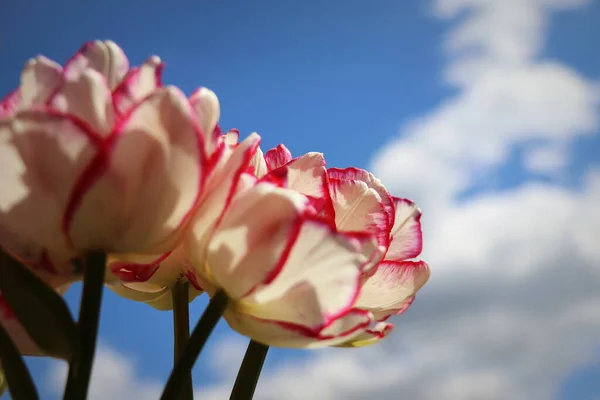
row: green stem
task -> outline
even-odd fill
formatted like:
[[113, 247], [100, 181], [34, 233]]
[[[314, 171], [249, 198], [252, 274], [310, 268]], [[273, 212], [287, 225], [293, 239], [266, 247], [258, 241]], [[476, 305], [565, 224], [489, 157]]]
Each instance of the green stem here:
[[222, 291], [218, 291], [211, 300], [199, 321], [193, 331], [189, 339], [182, 355], [176, 363], [161, 396], [161, 400], [169, 400], [180, 399], [186, 378], [190, 373], [194, 365], [208, 338], [224, 312], [228, 302], [227, 295]]
[[270, 346], [251, 340], [249, 344], [240, 368], [229, 400], [252, 400], [263, 365]]
[[[13, 400], [37, 400], [39, 397], [33, 381], [28, 369], [17, 347], [12, 341], [8, 333], [0, 323], [0, 359], [3, 363], [0, 366], [0, 374], [3, 374], [2, 366], [7, 369], [4, 372], [7, 382], [4, 382], [4, 377], [0, 377], [4, 386], [8, 382], [8, 389]], [[3, 395], [0, 390], [0, 397]]]
[[106, 254], [102, 252], [90, 252], [86, 257], [81, 302], [77, 327], [78, 333], [78, 342], [70, 364], [69, 373], [64, 396], [64, 400], [81, 400], [86, 398], [88, 390], [95, 353], [99, 322], [106, 265]]
[[[189, 282], [177, 282], [172, 289], [173, 312], [174, 334], [174, 366], [184, 354], [185, 347], [190, 337], [189, 328]], [[185, 391], [182, 398], [188, 400], [193, 400], [193, 384], [191, 370], [185, 378], [183, 385]]]

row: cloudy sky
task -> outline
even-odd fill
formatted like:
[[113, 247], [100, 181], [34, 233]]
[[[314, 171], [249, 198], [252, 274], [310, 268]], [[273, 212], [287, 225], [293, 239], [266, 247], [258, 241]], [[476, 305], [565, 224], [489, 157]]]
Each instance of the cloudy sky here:
[[[409, 311], [394, 321], [398, 327], [390, 338], [373, 348], [308, 351], [271, 350], [255, 398], [259, 400], [341, 399], [424, 400], [600, 400], [600, 54], [598, 49], [600, 2], [592, 0], [375, 0], [287, 1], [283, 0], [161, 1], [95, 2], [26, 0], [4, 1], [0, 4], [0, 93], [6, 93], [18, 83], [19, 70], [27, 59], [41, 53], [62, 62], [85, 41], [96, 38], [117, 40], [135, 64], [156, 53], [168, 64], [164, 79], [190, 93], [197, 85], [213, 88], [221, 99], [223, 128], [238, 127], [244, 135], [258, 130], [267, 149], [283, 141], [296, 155], [309, 151], [323, 151], [331, 167], [352, 165], [373, 170], [394, 195], [415, 199], [423, 210], [425, 248], [422, 258], [430, 263], [433, 276]], [[106, 291], [91, 399], [157, 399], [171, 367], [171, 314], [126, 301]], [[194, 372], [199, 399], [226, 400], [247, 341], [221, 324]], [[30, 364], [45, 399], [60, 399], [66, 366], [57, 362], [33, 359]], [[193, 318], [199, 316], [207, 301], [198, 298], [192, 305]], [[75, 309], [80, 291], [77, 285], [66, 296]]]

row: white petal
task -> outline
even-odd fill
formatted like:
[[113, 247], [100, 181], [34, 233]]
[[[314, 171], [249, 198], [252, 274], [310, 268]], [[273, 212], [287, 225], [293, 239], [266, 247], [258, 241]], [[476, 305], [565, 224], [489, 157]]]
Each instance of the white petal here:
[[250, 163], [250, 165], [254, 167], [254, 173], [258, 178], [262, 178], [268, 171], [267, 170], [267, 166], [265, 162], [264, 156], [262, 151], [259, 146], [256, 152]]
[[278, 188], [270, 183], [259, 183], [242, 195], [238, 196], [226, 211], [209, 244], [207, 258], [208, 267], [215, 281], [227, 292], [228, 296], [234, 299], [240, 298], [255, 286], [263, 282], [276, 268], [288, 246], [295, 238], [300, 215], [305, 202], [304, 197], [292, 191]]
[[340, 344], [350, 340], [359, 335], [370, 326], [373, 320], [369, 312], [354, 309], [334, 320], [327, 326], [312, 330], [302, 326], [282, 321], [264, 320], [256, 318], [246, 314], [230, 310], [225, 312], [224, 317], [232, 329], [259, 342], [272, 346], [291, 348], [318, 348]]
[[297, 191], [305, 195], [320, 198], [330, 195], [327, 186], [325, 162], [322, 153], [311, 152], [304, 155], [293, 160], [286, 165], [288, 169], [288, 187]]
[[134, 107], [155, 91], [158, 88], [162, 86], [162, 80], [161, 76], [164, 65], [158, 56], [151, 56], [141, 67], [132, 68], [123, 79], [121, 83], [115, 90], [113, 97], [114, 104], [117, 111], [120, 115], [125, 115]]
[[111, 92], [118, 86], [125, 76], [129, 68], [129, 62], [123, 50], [115, 43], [111, 41], [101, 41], [97, 40], [86, 44], [82, 50], [83, 55], [89, 60], [89, 67], [94, 69], [103, 75]]
[[96, 71], [91, 69], [86, 69], [71, 78], [65, 80], [57, 89], [48, 101], [50, 107], [65, 114], [76, 117], [82, 121], [101, 137], [105, 137], [112, 131], [114, 122], [114, 114], [110, 89], [106, 85], [104, 77]]
[[395, 208], [395, 219], [393, 227], [391, 231], [391, 242], [386, 255], [385, 259], [399, 261], [416, 257], [421, 253], [422, 247], [422, 235], [420, 219], [421, 217], [421, 211], [412, 201], [399, 198], [394, 198]]
[[337, 233], [325, 222], [310, 217], [300, 221], [300, 225], [284, 253], [284, 257], [265, 276], [260, 284], [240, 301], [242, 307], [249, 306], [248, 312], [260, 318], [284, 321], [315, 329], [320, 326], [327, 326], [332, 321], [352, 308], [359, 294], [362, 272], [374, 254], [378, 252], [378, 248], [371, 236], [349, 237], [342, 233]]
[[377, 318], [380, 319], [403, 310], [407, 299], [412, 298], [421, 287], [427, 282], [430, 273], [428, 265], [424, 262], [416, 262], [406, 261], [402, 262], [384, 261], [378, 266], [373, 275], [369, 277], [363, 285], [360, 295], [356, 304], [357, 307], [368, 309], [372, 312], [377, 314]]
[[71, 200], [71, 216], [68, 220], [70, 237], [78, 248], [101, 248], [113, 253], [161, 253], [171, 249], [178, 232], [196, 204], [202, 187], [206, 168], [201, 137], [192, 123], [190, 106], [182, 92], [172, 86], [158, 90], [134, 110], [114, 135], [114, 140], [86, 171]]
[[363, 332], [359, 335], [356, 336], [351, 340], [338, 346], [341, 347], [362, 347], [378, 343], [381, 340], [386, 337], [391, 333], [393, 329], [393, 325], [389, 323], [385, 322], [378, 322], [372, 327]]
[[189, 99], [191, 105], [197, 118], [206, 141], [206, 147], [207, 155], [210, 156], [215, 152], [220, 134], [215, 130], [220, 117], [220, 107], [218, 98], [214, 92], [206, 88], [200, 88], [193, 92]]
[[43, 105], [60, 84], [62, 81], [62, 69], [60, 65], [45, 57], [40, 56], [35, 59], [30, 60], [23, 69], [21, 77], [20, 93], [21, 97], [21, 109], [29, 107], [33, 105]]
[[333, 207], [335, 211], [335, 223], [338, 230], [345, 231], [367, 231], [377, 236], [378, 242], [381, 246], [387, 247], [389, 244], [389, 238], [390, 226], [388, 222], [385, 206], [377, 191], [369, 187], [367, 183], [359, 180], [340, 180], [332, 178], [329, 185]]
[[253, 133], [232, 151], [229, 147], [223, 149], [226, 153], [224, 162], [212, 174], [206, 183], [201, 196], [198, 207], [190, 224], [190, 229], [185, 241], [186, 252], [192, 263], [198, 268], [202, 268], [206, 260], [206, 249], [207, 241], [216, 223], [232, 200], [235, 194], [241, 178], [260, 142], [260, 137]]
[[90, 135], [65, 118], [49, 116], [41, 113], [28, 111], [19, 113], [14, 119], [0, 121], [0, 180], [4, 186], [0, 194], [0, 244], [12, 250], [27, 261], [39, 261], [45, 248], [50, 259], [62, 265], [74, 254], [63, 231], [64, 214], [68, 207], [72, 189], [85, 167], [98, 153]]

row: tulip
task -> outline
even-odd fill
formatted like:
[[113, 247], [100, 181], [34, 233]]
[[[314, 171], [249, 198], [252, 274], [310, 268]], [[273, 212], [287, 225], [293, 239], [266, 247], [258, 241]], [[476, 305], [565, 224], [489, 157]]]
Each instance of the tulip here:
[[217, 117], [214, 104], [214, 94], [204, 88], [188, 98], [176, 87], [162, 85], [161, 76], [163, 65], [158, 57], [151, 57], [141, 67], [131, 68], [123, 51], [115, 43], [95, 41], [86, 45], [63, 66], [41, 56], [30, 61], [23, 70], [19, 88], [0, 102], [0, 237], [0, 245], [36, 269], [60, 275], [75, 275], [71, 260], [91, 250], [123, 255], [134, 254], [161, 254], [173, 250], [186, 222], [197, 205], [207, 177], [225, 147], [214, 129]]
[[[236, 186], [226, 184], [214, 204], [222, 204], [220, 199], [225, 199], [225, 207], [214, 221], [209, 221], [200, 214], [191, 222], [185, 246], [189, 259], [199, 273], [202, 287], [213, 297], [219, 291], [224, 291], [229, 300], [224, 316], [229, 325], [240, 333], [264, 344], [282, 347], [306, 348], [321, 347], [344, 342], [359, 334], [372, 323], [370, 311], [354, 309], [354, 304], [359, 294], [362, 274], [370, 269], [378, 256], [379, 248], [370, 234], [337, 232], [327, 221], [311, 212], [311, 199], [286, 186], [289, 178], [285, 168], [261, 181], [241, 168], [237, 170], [227, 169], [224, 175], [232, 176], [222, 182], [237, 182]], [[257, 142], [253, 151], [245, 153], [253, 157]]]
[[319, 153], [309, 153], [295, 159], [284, 145], [280, 145], [264, 154], [261, 153], [253, 159], [254, 171], [258, 177], [268, 176], [278, 169], [287, 167], [295, 172], [294, 179], [290, 179], [289, 186], [312, 199], [315, 213], [326, 219], [340, 232], [369, 232], [377, 238], [383, 257], [375, 268], [363, 274], [361, 291], [355, 305], [359, 309], [370, 311], [377, 322], [354, 339], [342, 345], [355, 347], [375, 343], [392, 331], [393, 325], [385, 321], [391, 316], [403, 313], [410, 307], [418, 290], [427, 282], [430, 273], [428, 265], [422, 261], [410, 261], [420, 254], [422, 249], [421, 212], [412, 201], [391, 196], [381, 182], [369, 172], [355, 168], [340, 169], [332, 168], [325, 170], [325, 161]]

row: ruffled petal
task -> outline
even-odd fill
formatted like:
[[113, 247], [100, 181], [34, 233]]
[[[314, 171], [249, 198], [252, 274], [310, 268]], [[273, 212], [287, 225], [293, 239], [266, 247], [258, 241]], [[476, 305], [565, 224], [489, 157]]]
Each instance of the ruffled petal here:
[[40, 56], [35, 59], [31, 59], [26, 65], [23, 70], [21, 76], [20, 94], [21, 98], [20, 108], [23, 109], [28, 107], [45, 105], [46, 102], [62, 82], [62, 77], [63, 71], [61, 66], [55, 62], [43, 56]]
[[335, 224], [340, 231], [366, 231], [376, 235], [379, 245], [383, 246], [387, 248], [389, 244], [389, 235], [391, 226], [389, 225], [384, 203], [376, 190], [368, 186], [366, 182], [359, 180], [341, 180], [334, 178], [329, 178], [329, 185], [333, 207], [335, 211]]
[[237, 299], [242, 297], [259, 284], [270, 279], [269, 275], [279, 268], [280, 263], [292, 242], [296, 239], [298, 222], [306, 201], [305, 197], [293, 191], [279, 188], [272, 184], [266, 182], [260, 183], [236, 198], [224, 214], [222, 219], [210, 241], [207, 254], [207, 262], [210, 273], [217, 284], [225, 290], [230, 298]]
[[129, 70], [129, 62], [123, 50], [115, 43], [111, 41], [101, 41], [97, 40], [88, 43], [82, 48], [81, 53], [88, 61], [88, 66], [99, 72], [105, 79], [107, 85], [112, 92], [121, 82]]
[[421, 210], [412, 201], [400, 198], [394, 198], [395, 208], [395, 220], [391, 232], [391, 241], [385, 259], [401, 261], [407, 259], [416, 257], [421, 253], [422, 249]]
[[409, 301], [428, 280], [430, 273], [428, 265], [424, 262], [420, 261], [416, 262], [408, 261], [401, 262], [391, 261], [383, 261], [377, 267], [375, 271], [364, 283], [356, 304], [356, 307], [367, 309], [374, 313], [378, 320], [390, 315], [403, 311], [412, 300]]
[[337, 345], [348, 341], [359, 335], [370, 326], [373, 320], [370, 313], [362, 310], [352, 309], [345, 314], [331, 321], [328, 325], [310, 329], [304, 326], [282, 321], [262, 319], [234, 310], [225, 311], [224, 317], [232, 329], [259, 342], [272, 346], [288, 348], [318, 348]]
[[382, 204], [388, 220], [388, 225], [391, 227], [394, 221], [394, 206], [392, 198], [379, 179], [372, 174], [364, 170], [357, 168], [351, 168], [353, 167], [344, 169], [332, 168], [328, 169], [328, 175], [330, 178], [344, 181], [350, 181], [355, 180], [365, 182], [369, 188], [371, 188], [376, 191], [381, 199]]
[[158, 56], [151, 56], [142, 66], [133, 68], [128, 72], [121, 83], [115, 90], [113, 94], [113, 100], [116, 111], [119, 115], [124, 116], [138, 104], [160, 87], [162, 87], [162, 72], [164, 65]]
[[383, 322], [378, 322], [373, 326], [356, 336], [351, 340], [340, 345], [337, 347], [362, 347], [367, 346], [378, 343], [381, 340], [386, 337], [391, 333], [393, 329], [393, 325], [391, 323]]

